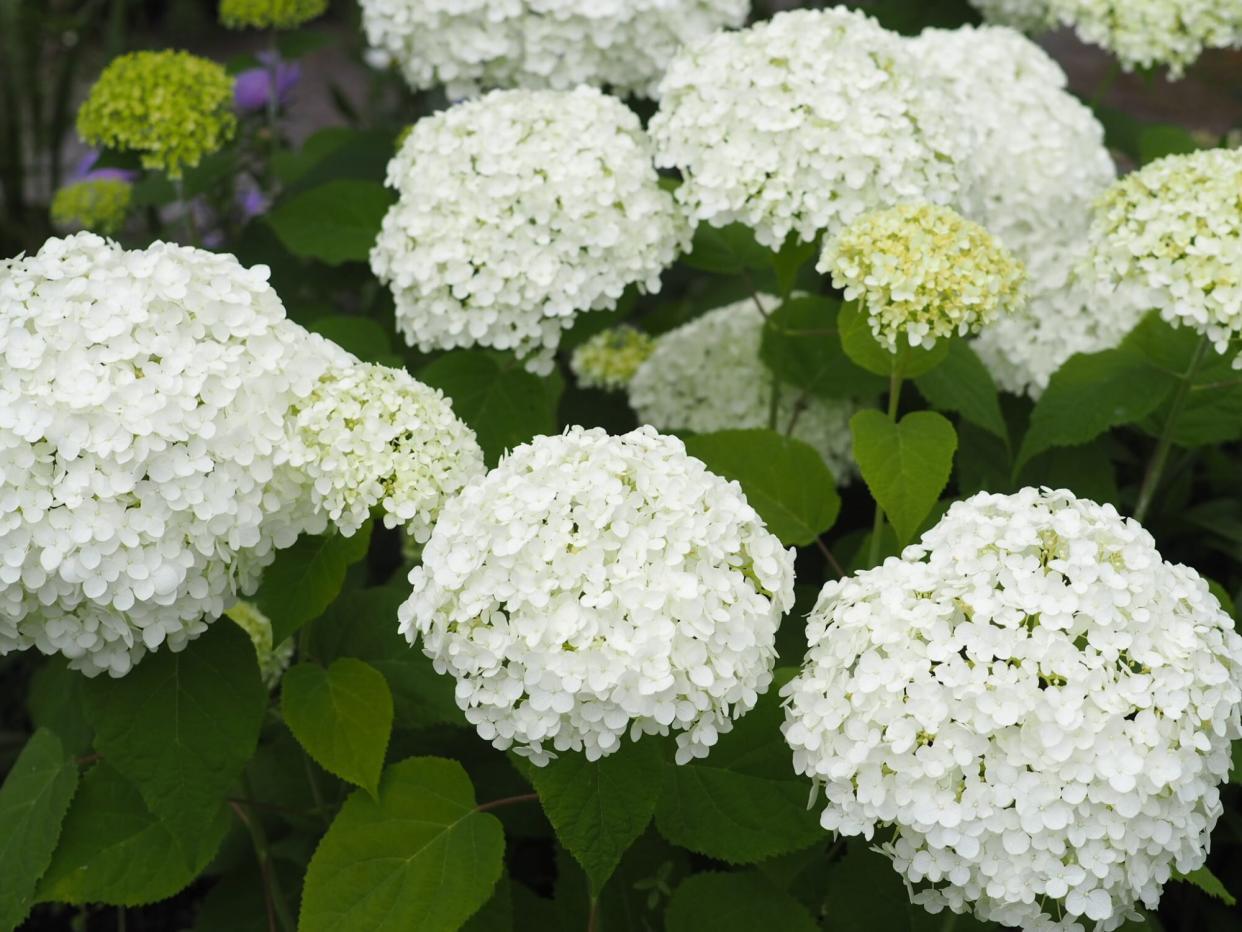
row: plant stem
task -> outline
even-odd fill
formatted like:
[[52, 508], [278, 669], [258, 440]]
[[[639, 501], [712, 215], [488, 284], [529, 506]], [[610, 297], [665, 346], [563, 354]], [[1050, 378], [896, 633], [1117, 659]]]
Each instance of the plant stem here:
[[817, 537], [815, 543], [832, 571], [836, 574], [837, 578], [843, 578], [847, 575], [837, 559], [821, 538]]
[[509, 805], [527, 802], [537, 801], [539, 797], [537, 793], [530, 793], [497, 799], [477, 805], [474, 812], [483, 812], [503, 807]]
[[[294, 932], [296, 925], [282, 894], [273, 868], [269, 845], [261, 823], [257, 816], [248, 812], [240, 805], [230, 800], [229, 805], [250, 834], [263, 883], [269, 930], [274, 932], [278, 929], [288, 932]], [[254, 796], [246, 780], [243, 776], [243, 785], [248, 796]]]
[[182, 210], [188, 244], [197, 247], [199, 243], [199, 234], [191, 203], [186, 196], [184, 178], [178, 178], [175, 183], [178, 200]]
[[1171, 404], [1155, 450], [1149, 463], [1138, 495], [1134, 516], [1137, 521], [1143, 522], [1150, 509], [1172, 446], [1175, 427], [1185, 405], [1192, 381], [1206, 355], [1209, 340], [1205, 337], [1201, 337], [1186, 371], [1182, 376]]
[[769, 409], [768, 428], [774, 431], [778, 430], [779, 406], [780, 402], [782, 385], [779, 379], [773, 374], [772, 389], [769, 405]]
[[[890, 420], [895, 424], [897, 420], [902, 384], [901, 363], [895, 356], [890, 377], [890, 382], [887, 413]], [[869, 563], [871, 567], [879, 564], [885, 519], [883, 510], [877, 500], [875, 511], [871, 536], [869, 554]]]

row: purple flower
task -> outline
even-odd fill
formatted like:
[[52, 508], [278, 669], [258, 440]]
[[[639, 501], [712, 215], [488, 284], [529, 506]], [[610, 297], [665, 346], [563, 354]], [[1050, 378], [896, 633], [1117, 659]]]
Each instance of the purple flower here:
[[[262, 66], [242, 71], [236, 76], [234, 88], [235, 105], [237, 110], [244, 113], [266, 110], [271, 93], [273, 59], [270, 53], [264, 52], [257, 55]], [[300, 64], [285, 62], [277, 58], [274, 62], [276, 97], [277, 102], [281, 107], [286, 104], [290, 94], [300, 79]]]
[[242, 214], [245, 219], [250, 219], [265, 212], [269, 206], [267, 198], [257, 187], [251, 187], [240, 192], [237, 199]]
[[84, 154], [68, 178], [66, 183], [73, 183], [85, 181], [115, 180], [131, 183], [137, 179], [138, 175], [135, 171], [117, 168], [107, 168], [93, 169], [101, 154], [98, 149], [91, 149]]

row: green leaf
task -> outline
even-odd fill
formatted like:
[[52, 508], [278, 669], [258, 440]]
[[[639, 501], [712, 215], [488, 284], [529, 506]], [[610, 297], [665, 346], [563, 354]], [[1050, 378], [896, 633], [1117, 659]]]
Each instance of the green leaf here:
[[808, 261], [818, 253], [820, 246], [817, 238], [807, 242], [802, 241], [796, 233], [791, 233], [787, 237], [780, 250], [770, 257], [776, 276], [779, 293], [783, 296], [788, 296], [796, 283], [799, 272]]
[[1202, 147], [1189, 130], [1180, 126], [1167, 124], [1147, 125], [1138, 134], [1138, 152], [1140, 164], [1144, 164], [1171, 155], [1179, 155], [1193, 153]]
[[67, 754], [85, 754], [91, 747], [93, 730], [87, 711], [85, 693], [89, 680], [80, 673], [69, 669], [67, 661], [60, 657], [52, 657], [35, 672], [31, 680], [27, 703], [29, 714], [34, 725], [51, 730], [60, 740]]
[[304, 535], [291, 547], [277, 553], [276, 559], [267, 569], [255, 600], [259, 608], [271, 621], [274, 644], [279, 644], [309, 621], [323, 613], [341, 591], [348, 568], [366, 555], [370, 541], [370, 525], [366, 524], [350, 537], [334, 531], [314, 536]]
[[413, 646], [399, 633], [396, 619], [399, 607], [409, 597], [409, 585], [401, 578], [387, 586], [345, 591], [308, 630], [306, 647], [310, 656], [326, 663], [338, 657], [354, 657], [365, 661], [384, 675], [392, 693], [396, 725], [409, 728], [448, 723], [459, 724], [464, 721], [455, 700], [453, 678], [435, 673], [432, 663], [417, 646]]
[[964, 418], [1008, 443], [1008, 429], [1001, 410], [997, 388], [989, 372], [972, 348], [963, 340], [947, 341], [948, 354], [943, 364], [915, 379], [918, 390], [929, 403], [939, 410], [957, 412]]
[[591, 763], [582, 753], [564, 753], [544, 767], [529, 766], [523, 770], [539, 795], [541, 803], [561, 842], [582, 866], [589, 878], [594, 896], [598, 894], [617, 866], [623, 853], [642, 833], [651, 820], [660, 791], [660, 781], [663, 763], [659, 744], [651, 738], [625, 745], [615, 753]]
[[1235, 897], [1213, 873], [1210, 869], [1205, 866], [1185, 874], [1178, 873], [1174, 874], [1175, 879], [1191, 884], [1203, 892], [1221, 901], [1231, 907], [1238, 905]]
[[74, 903], [101, 903], [130, 906], [154, 902], [172, 896], [187, 886], [205, 867], [217, 850], [229, 824], [224, 806], [219, 806], [198, 837], [182, 840], [170, 826], [152, 814], [137, 787], [106, 762], [100, 762], [85, 775], [67, 815], [57, 850], [36, 894], [38, 900]]
[[480, 910], [473, 915], [461, 928], [461, 932], [510, 932], [514, 927], [514, 912], [511, 885], [508, 877], [502, 874], [491, 896]]
[[930, 411], [912, 412], [896, 424], [883, 413], [875, 410], [863, 410], [854, 415], [851, 422], [855, 456], [863, 479], [872, 495], [882, 508], [902, 545], [909, 542], [937, 501], [951, 474], [957, 438], [952, 424], [941, 415]]
[[783, 436], [773, 431], [760, 429], [723, 431], [689, 437], [685, 440], [687, 452], [701, 460], [716, 474], [739, 482], [748, 500], [773, 533], [786, 545], [809, 545], [835, 522], [841, 503], [832, 475], [819, 453], [801, 441]]
[[364, 361], [379, 362], [392, 358], [393, 350], [387, 331], [375, 321], [362, 316], [337, 314], [318, 318], [309, 326], [309, 330], [321, 334]]
[[288, 670], [282, 680], [281, 709], [290, 730], [311, 756], [327, 770], [376, 795], [393, 722], [393, 699], [385, 678], [380, 672], [361, 660], [341, 658], [326, 669], [313, 663], [301, 663]]
[[350, 261], [365, 262], [378, 235], [384, 215], [396, 196], [377, 182], [343, 179], [330, 181], [279, 202], [265, 219], [292, 254], [336, 265]]
[[757, 872], [747, 871], [734, 873], [712, 872], [696, 874], [683, 881], [676, 889], [669, 903], [665, 918], [666, 932], [753, 932], [760, 929], [771, 929], [783, 932], [816, 932], [819, 927], [807, 909], [794, 898], [774, 885], [765, 877]]
[[1097, 502], [1118, 504], [1120, 499], [1114, 462], [1106, 436], [1087, 444], [1073, 447], [1056, 447], [1042, 453], [1027, 463], [1019, 473], [1017, 485], [1071, 489], [1077, 496]]
[[388, 767], [383, 774], [378, 801], [358, 790], [349, 797], [316, 850], [307, 871], [298, 932], [337, 932], [344, 929], [365, 929], [371, 932], [453, 932], [487, 902], [502, 871], [504, 840], [501, 824], [493, 815], [477, 812], [472, 783], [459, 763], [439, 758], [417, 756]]
[[838, 319], [841, 344], [846, 355], [861, 368], [878, 375], [888, 376], [898, 364], [903, 378], [912, 378], [925, 374], [944, 362], [949, 353], [950, 339], [938, 339], [931, 350], [911, 346], [899, 340], [897, 352], [891, 351], [877, 340], [872, 333], [867, 314], [859, 302], [852, 301], [842, 304]]
[[[1173, 427], [1172, 440], [1180, 446], [1191, 447], [1230, 442], [1242, 438], [1242, 374], [1232, 368], [1232, 354], [1219, 354], [1209, 346], [1190, 383], [1191, 387]], [[1185, 327], [1173, 327], [1161, 318], [1158, 312], [1151, 312], [1125, 340], [1122, 347], [1140, 353], [1150, 364], [1160, 369], [1170, 378], [1182, 376], [1189, 370], [1202, 338], [1195, 330]], [[1158, 436], [1166, 425], [1172, 398], [1165, 398], [1159, 406], [1140, 422], [1140, 426], [1152, 436]]]
[[767, 367], [781, 382], [826, 398], [863, 397], [879, 394], [886, 386], [886, 381], [857, 366], [845, 353], [837, 329], [839, 302], [824, 296], [800, 295], [788, 299], [767, 318], [763, 333], [760, 355]]
[[452, 399], [454, 412], [475, 431], [489, 466], [493, 466], [505, 452], [540, 435], [557, 433], [556, 411], [560, 392], [548, 390], [551, 380], [539, 378], [512, 361], [481, 351], [463, 350], [447, 354], [422, 369], [419, 378], [427, 384], [439, 388]]
[[0, 929], [14, 929], [24, 921], [33, 903], [37, 883], [51, 862], [66, 814], [78, 783], [78, 767], [56, 735], [41, 727], [29, 739], [0, 787], [0, 896]]
[[195, 841], [217, 817], [225, 797], [255, 749], [266, 701], [253, 646], [248, 636], [235, 625], [217, 622], [183, 651], [162, 650], [148, 656], [122, 679], [97, 678], [89, 682], [87, 694], [92, 706], [96, 748], [113, 769], [133, 784], [153, 816], [186, 847], [192, 861], [196, 858]]
[[1085, 443], [1114, 427], [1138, 421], [1155, 410], [1174, 388], [1176, 378], [1152, 365], [1132, 350], [1114, 349], [1091, 354], [1074, 355], [1055, 373], [1031, 414], [1030, 423], [1016, 462], [1018, 468], [1042, 451], [1058, 446], [1074, 446]]
[[722, 735], [708, 757], [679, 766], [666, 764], [654, 821], [660, 834], [675, 845], [730, 863], [753, 863], [807, 846], [824, 837], [817, 815], [806, 808], [810, 784], [794, 775], [789, 747], [784, 743], [780, 729], [784, 717], [777, 689], [797, 671], [788, 668], [778, 670], [776, 680], [757, 706], [735, 723], [732, 731]]
[[696, 228], [690, 254], [682, 256], [682, 262], [690, 268], [725, 275], [741, 275], [744, 271], [767, 268], [772, 261], [774, 253], [756, 242], [752, 230], [737, 222], [724, 227], [716, 227], [704, 222]]

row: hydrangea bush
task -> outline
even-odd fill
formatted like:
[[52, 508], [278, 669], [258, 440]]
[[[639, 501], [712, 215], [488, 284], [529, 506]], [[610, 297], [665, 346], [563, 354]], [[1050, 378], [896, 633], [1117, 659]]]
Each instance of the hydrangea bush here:
[[[0, 929], [506, 932], [877, 931], [1233, 932], [1242, 920], [1242, 641], [1236, 621], [1242, 574], [1242, 161], [1227, 135], [1144, 120], [1176, 86], [1187, 111], [1205, 81], [1242, 94], [1221, 49], [1242, 44], [1235, 5], [1212, 0], [749, 3], [744, 0], [223, 0], [176, 5], [13, 3], [0, 12], [2, 101], [0, 258]], [[1079, 55], [1157, 73], [1090, 88]], [[1108, 51], [1035, 40], [1060, 25]]]

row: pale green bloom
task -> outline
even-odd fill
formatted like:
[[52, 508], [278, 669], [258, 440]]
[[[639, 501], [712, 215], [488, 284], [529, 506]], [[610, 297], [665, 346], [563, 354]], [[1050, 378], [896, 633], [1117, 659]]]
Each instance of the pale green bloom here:
[[254, 644], [262, 679], [268, 689], [274, 688], [290, 665], [294, 651], [293, 638], [287, 638], [278, 645], [273, 646], [273, 632], [270, 619], [251, 602], [239, 601], [226, 612], [227, 616], [247, 633]]
[[581, 386], [615, 391], [625, 387], [641, 365], [653, 351], [655, 344], [653, 337], [632, 327], [621, 326], [602, 331], [596, 334], [577, 348], [573, 353], [570, 364]]
[[194, 168], [203, 157], [220, 149], [232, 136], [237, 122], [232, 110], [233, 82], [220, 64], [184, 52], [167, 50], [155, 52], [136, 52], [117, 57], [103, 70], [77, 115], [78, 134], [90, 144], [113, 149], [138, 151], [144, 168], [165, 170], [171, 178], [180, 178], [184, 168]]
[[54, 195], [51, 206], [51, 217], [56, 226], [67, 227], [76, 226], [107, 235], [114, 234], [123, 225], [132, 197], [132, 186], [129, 182], [118, 179], [82, 180], [61, 188]]
[[[1102, 288], [1107, 300], [1142, 313], [1157, 307], [1168, 322], [1194, 328], [1212, 341], [1218, 352], [1227, 353], [1231, 343], [1242, 336], [1242, 149], [1215, 149], [1158, 159], [1119, 181], [1096, 204], [1093, 224], [1088, 235], [1089, 257], [1082, 271]], [[1234, 365], [1242, 369], [1241, 354]]]
[[927, 204], [907, 204], [863, 215], [825, 246], [816, 270], [832, 274], [833, 286], [844, 289], [846, 301], [859, 301], [867, 313], [874, 336], [895, 352], [901, 335], [909, 345], [930, 348], [937, 338], [974, 332], [1003, 312], [1018, 309], [1023, 298], [1024, 268], [984, 227], [965, 219], [949, 208]]
[[219, 7], [219, 18], [222, 24], [230, 28], [293, 29], [319, 16], [327, 10], [328, 0], [221, 0]]

